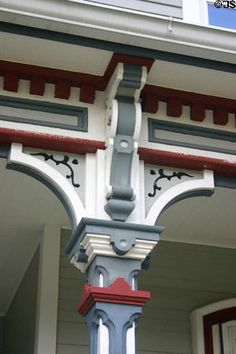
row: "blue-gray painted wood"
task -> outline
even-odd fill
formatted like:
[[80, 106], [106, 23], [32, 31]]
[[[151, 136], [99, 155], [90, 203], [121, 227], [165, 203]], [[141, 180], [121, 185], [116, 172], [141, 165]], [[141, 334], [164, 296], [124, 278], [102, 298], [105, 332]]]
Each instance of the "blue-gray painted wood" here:
[[86, 316], [86, 320], [89, 328], [90, 337], [89, 354], [97, 354], [97, 336], [99, 321], [100, 317], [102, 319], [102, 323], [108, 328], [109, 334], [109, 354], [120, 354], [126, 353], [126, 334], [128, 329], [132, 327], [133, 322], [137, 322], [141, 314], [142, 310], [142, 306], [136, 306], [117, 304], [97, 302], [91, 309]]
[[8, 33], [13, 33], [38, 38], [47, 39], [58, 42], [75, 44], [87, 47], [97, 48], [120, 53], [149, 58], [189, 65], [227, 72], [236, 73], [236, 65], [231, 63], [216, 61], [208, 59], [185, 55], [138, 47], [134, 47], [130, 45], [123, 44], [100, 40], [69, 34], [53, 31], [25, 26], [8, 23], [0, 21], [0, 31]]
[[[123, 222], [89, 218], [82, 218], [77, 228], [73, 232], [71, 238], [66, 246], [65, 251], [69, 256], [69, 258], [75, 257], [75, 260], [78, 261], [75, 255], [79, 256], [81, 247], [81, 242], [86, 234], [111, 235], [111, 243], [114, 249], [114, 251], [120, 255], [124, 255], [135, 245], [136, 239], [140, 239], [150, 241], [159, 241], [159, 234], [163, 231], [163, 227], [159, 225], [155, 226], [146, 225], [131, 223], [123, 223]], [[126, 245], [123, 245], [125, 240]]]
[[118, 115], [116, 135], [114, 141], [110, 171], [110, 178], [111, 194], [104, 208], [107, 214], [114, 220], [125, 221], [134, 209], [135, 205], [133, 201], [134, 192], [131, 183], [132, 164], [134, 152], [134, 134], [136, 123], [136, 109], [134, 99], [135, 91], [140, 88], [142, 76], [142, 66], [127, 64], [123, 64], [124, 70], [123, 77], [119, 84], [115, 98], [118, 104]]
[[64, 129], [69, 130], [88, 132], [88, 110], [87, 108], [68, 105], [59, 104], [46, 102], [42, 101], [31, 100], [4, 96], [0, 96], [0, 106], [9, 107], [27, 110], [31, 110], [37, 112], [44, 112], [51, 113], [56, 115], [60, 115], [71, 116], [75, 117], [76, 123], [75, 125], [55, 122], [50, 122], [45, 119], [45, 121], [34, 119], [28, 119], [24, 118], [5, 115], [0, 114], [0, 120], [10, 121], [12, 122], [44, 126]]
[[153, 119], [148, 119], [148, 141], [153, 142], [164, 144], [192, 148], [209, 151], [232, 154], [236, 155], [236, 133], [214, 129], [192, 126], [194, 125], [182, 124], [178, 124], [171, 122], [164, 122], [159, 120]]
[[39, 262], [39, 248], [33, 257], [31, 262], [27, 270], [11, 304], [5, 317], [4, 330], [4, 354], [12, 354], [19, 353], [30, 354], [34, 353], [36, 319], [37, 303], [38, 282]]
[[236, 189], [236, 179], [235, 177], [231, 177], [215, 174], [214, 177], [214, 182], [216, 187], [220, 187], [227, 188]]
[[[151, 299], [144, 307], [137, 331], [137, 354], [192, 354], [191, 343], [191, 335], [190, 314], [192, 310], [210, 303], [236, 296], [236, 283], [231, 280], [235, 278], [236, 258], [236, 250], [171, 242], [160, 241], [153, 254], [150, 270], [141, 272], [139, 279], [139, 289], [151, 291]], [[64, 254], [64, 247], [70, 236], [70, 231], [63, 231], [62, 236], [60, 268], [60, 285], [59, 292], [57, 354], [88, 354], [88, 333], [84, 319], [76, 311], [76, 306], [79, 301], [84, 280], [84, 276], [69, 263]]]
[[128, 0], [130, 1], [124, 0], [88, 0], [93, 3], [98, 3], [111, 6], [119, 7], [132, 10], [144, 12], [165, 16], [178, 18], [182, 19], [183, 15], [182, 14], [182, 0], [170, 0], [166, 1], [162, 0]]

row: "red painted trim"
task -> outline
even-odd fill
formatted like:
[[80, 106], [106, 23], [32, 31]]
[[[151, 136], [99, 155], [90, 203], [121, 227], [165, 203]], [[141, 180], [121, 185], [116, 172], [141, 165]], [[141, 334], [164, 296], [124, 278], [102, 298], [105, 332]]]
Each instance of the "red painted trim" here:
[[[142, 91], [141, 95], [142, 99], [145, 103], [144, 107], [146, 112], [153, 113], [153, 105], [149, 106], [147, 102], [149, 95], [153, 96], [152, 97], [152, 101], [162, 101], [167, 103], [167, 115], [178, 117], [181, 113], [180, 104], [181, 106], [185, 105], [190, 106], [190, 119], [195, 120], [201, 121], [204, 119], [205, 113], [203, 115], [203, 110], [205, 111], [206, 109], [213, 110], [214, 122], [216, 124], [223, 125], [227, 124], [228, 120], [228, 113], [236, 114], [236, 100], [226, 98], [207, 95], [200, 94], [167, 88], [156, 86], [150, 85], [146, 85]], [[199, 106], [200, 112], [197, 112], [195, 108]]]
[[88, 153], [93, 153], [97, 151], [97, 149], [105, 149], [105, 143], [101, 141], [97, 141], [77, 138], [71, 138], [62, 136], [58, 136], [47, 134], [43, 134], [3, 128], [0, 128], [0, 144], [20, 143], [28, 147], [32, 147], [46, 149], [56, 151], [60, 151], [74, 153], [79, 153], [83, 154]]
[[80, 101], [87, 103], [93, 103], [95, 99], [95, 96], [96, 92], [94, 88], [95, 87], [89, 86], [84, 86], [80, 88]]
[[30, 94], [43, 96], [45, 88], [45, 80], [43, 78], [37, 77], [39, 78], [33, 78], [30, 82]]
[[154, 62], [154, 59], [151, 59], [133, 56], [126, 55], [124, 54], [114, 53], [108, 65], [103, 77], [106, 84], [107, 85], [118, 63], [133, 64], [133, 65], [146, 66], [148, 72], [149, 72]]
[[226, 125], [228, 122], [228, 112], [227, 108], [223, 107], [216, 107], [215, 111], [214, 109], [213, 112], [213, 120], [215, 124], [222, 125]]
[[228, 308], [217, 311], [204, 316], [203, 317], [204, 337], [205, 350], [205, 354], [214, 354], [213, 347], [212, 326], [216, 324], [234, 320], [236, 319], [236, 307], [230, 307], [232, 308]]
[[[0, 144], [9, 144], [13, 142], [24, 144], [24, 146], [65, 152], [86, 154], [84, 153], [93, 153], [100, 149], [105, 150], [105, 142], [100, 141], [66, 137], [58, 135], [44, 134], [19, 130], [3, 128], [0, 128]], [[179, 153], [169, 152], [150, 149], [140, 147], [138, 151], [141, 159], [148, 163], [173, 167], [197, 170], [209, 169], [219, 174], [231, 176], [236, 176], [236, 163], [232, 163], [224, 160], [192, 155], [187, 155]]]
[[236, 176], [236, 163], [232, 163], [224, 160], [199, 156], [191, 155], [187, 155], [179, 153], [162, 151], [144, 148], [139, 148], [138, 153], [139, 151], [140, 159], [141, 159], [148, 163], [167, 166], [188, 169], [199, 170], [208, 169], [213, 171], [219, 174], [231, 176]]
[[167, 115], [169, 116], [176, 117], [180, 117], [182, 113], [182, 104], [180, 100], [173, 98], [169, 98], [169, 100], [167, 102]]
[[191, 120], [196, 121], [203, 121], [205, 117], [205, 109], [203, 104], [193, 103], [190, 108], [190, 114]]
[[159, 107], [159, 102], [156, 97], [154, 94], [153, 96], [150, 92], [150, 94], [143, 96], [142, 103], [141, 101], [142, 106], [142, 110], [143, 112], [156, 113]]
[[71, 86], [69, 81], [67, 80], [58, 80], [58, 81], [55, 86], [55, 97], [58, 98], [64, 99], [68, 99], [70, 95], [70, 86]]
[[[95, 90], [103, 91], [105, 90], [110, 79], [116, 67], [119, 62], [145, 66], [146, 66], [149, 71], [154, 61], [155, 60], [114, 53], [103, 76], [94, 75], [69, 71], [26, 64], [17, 63], [1, 60], [0, 61], [0, 73], [4, 78], [4, 90], [17, 92], [19, 79], [28, 80], [34, 84], [30, 83], [30, 93], [32, 94], [43, 95], [44, 91], [44, 83], [50, 83], [55, 85], [55, 97], [57, 98], [68, 99], [70, 95], [70, 87], [77, 87], [81, 88], [80, 99], [82, 102], [93, 103], [95, 98]], [[40, 81], [39, 86], [34, 82]]]
[[5, 90], [13, 92], [17, 92], [18, 91], [19, 81], [18, 75], [13, 72], [6, 72], [4, 77], [4, 81], [3, 88]]
[[93, 305], [97, 302], [101, 302], [117, 304], [121, 304], [135, 306], [143, 306], [150, 298], [150, 292], [134, 290], [132, 290], [128, 283], [122, 278], [117, 278], [110, 286], [106, 288], [102, 287], [95, 287], [89, 284], [85, 284], [83, 291], [82, 297], [77, 309], [80, 314], [86, 315]]
[[[70, 87], [80, 87], [80, 101], [88, 103], [93, 103], [95, 99], [95, 90], [104, 91], [118, 63], [126, 63], [136, 65], [146, 66], [149, 71], [155, 60], [115, 53], [114, 52], [103, 76], [94, 75], [50, 68], [41, 67], [33, 65], [24, 64], [5, 61], [0, 61], [0, 73], [4, 78], [4, 89], [10, 91], [17, 92], [18, 88], [19, 79], [30, 80], [30, 94], [43, 95], [45, 83], [50, 83], [55, 85], [55, 97], [59, 98], [68, 99], [70, 95]], [[158, 102], [162, 101], [167, 103], [167, 114], [171, 116], [178, 117], [182, 114], [182, 105], [190, 106], [190, 118], [195, 121], [202, 121], [205, 116], [205, 110], [209, 109], [213, 111], [213, 117], [215, 124], [224, 125], [228, 123], [228, 113], [236, 114], [236, 100], [200, 94], [150, 85], [145, 85], [142, 91], [141, 95], [143, 110], [149, 113], [155, 113], [158, 108]]]

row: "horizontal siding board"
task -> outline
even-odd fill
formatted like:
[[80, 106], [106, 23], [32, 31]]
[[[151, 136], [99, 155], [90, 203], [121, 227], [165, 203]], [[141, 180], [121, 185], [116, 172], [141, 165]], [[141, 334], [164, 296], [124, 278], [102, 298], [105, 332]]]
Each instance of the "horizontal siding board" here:
[[163, 1], [158, 1], [136, 0], [129, 0], [131, 1], [123, 0], [114, 0], [110, 1], [106, 0], [90, 0], [90, 2], [95, 3], [99, 3], [101, 4], [114, 6], [132, 10], [146, 12], [165, 16], [178, 18], [182, 18], [182, 2], [178, 0], [171, 1], [167, 2]]
[[182, 5], [182, 0], [167, 0], [169, 1], [163, 0], [138, 0], [140, 1], [144, 1], [160, 4], [171, 6], [178, 7], [180, 7], [181, 9]]
[[57, 354], [88, 354], [88, 346], [76, 345], [65, 345], [59, 344], [57, 347]]
[[84, 345], [85, 347], [88, 343], [88, 333], [86, 324], [79, 324], [72, 322], [68, 323], [62, 322], [58, 324], [58, 338], [57, 342], [61, 344]]

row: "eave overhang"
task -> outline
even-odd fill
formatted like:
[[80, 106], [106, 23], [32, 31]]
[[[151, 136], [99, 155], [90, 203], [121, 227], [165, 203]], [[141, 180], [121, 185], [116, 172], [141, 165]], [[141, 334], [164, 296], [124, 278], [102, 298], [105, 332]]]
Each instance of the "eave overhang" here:
[[180, 20], [138, 12], [100, 5], [83, 1], [72, 2], [70, 1], [57, 1], [55, 0], [35, 2], [28, 0], [21, 2], [14, 0], [10, 2], [6, 0], [0, 0], [0, 21], [23, 25], [45, 30], [95, 39], [103, 41], [143, 48], [145, 49], [143, 55], [150, 55], [150, 51], [158, 51], [160, 59], [161, 52], [172, 53], [172, 59], [178, 60], [178, 55], [182, 55], [207, 60], [206, 64], [211, 60], [235, 65], [236, 59], [236, 52], [235, 31], [223, 30], [218, 28], [208, 27], [187, 23]]

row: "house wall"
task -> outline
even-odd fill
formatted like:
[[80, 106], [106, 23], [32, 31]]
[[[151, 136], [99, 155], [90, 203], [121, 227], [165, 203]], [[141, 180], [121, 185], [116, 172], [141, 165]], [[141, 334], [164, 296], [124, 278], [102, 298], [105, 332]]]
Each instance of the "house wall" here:
[[[128, 2], [124, 0], [113, 0], [112, 5], [115, 6], [126, 8], [138, 11], [142, 11], [151, 13], [161, 15], [179, 18], [182, 18], [182, 0], [171, 0], [167, 1], [163, 0], [131, 0]], [[101, 3], [101, 4], [110, 5], [111, 6], [111, 1], [105, 0], [90, 0], [90, 2]]]
[[[231, 280], [235, 278], [236, 256], [236, 250], [179, 243], [161, 241], [153, 254], [151, 268], [147, 271], [143, 271], [139, 278], [139, 289], [150, 290], [152, 294], [151, 300], [144, 308], [143, 314], [137, 332], [137, 354], [191, 354], [191, 330], [190, 315], [193, 310], [206, 304], [236, 296], [236, 284]], [[88, 335], [86, 325], [82, 317], [76, 313], [76, 305], [79, 301], [84, 278], [66, 259], [64, 255], [64, 246], [69, 235], [68, 231], [62, 233], [60, 272], [59, 303], [58, 312], [58, 323], [57, 354], [87, 354]]]
[[4, 354], [14, 354], [18, 353], [31, 354], [34, 352], [35, 326], [36, 320], [37, 296], [38, 282], [39, 256], [39, 248], [34, 255], [27, 269], [20, 285], [16, 293], [5, 317], [4, 328]]

